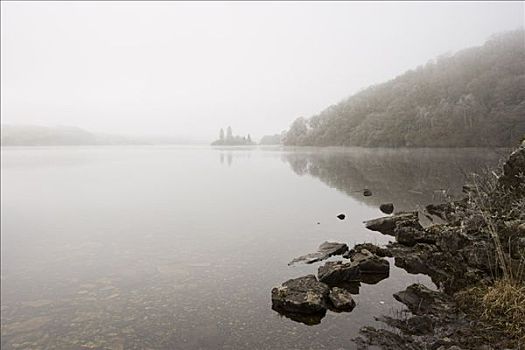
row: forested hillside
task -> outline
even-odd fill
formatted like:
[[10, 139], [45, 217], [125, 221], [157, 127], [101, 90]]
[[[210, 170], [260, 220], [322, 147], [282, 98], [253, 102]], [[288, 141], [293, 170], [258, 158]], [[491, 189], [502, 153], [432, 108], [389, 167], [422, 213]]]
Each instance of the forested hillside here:
[[410, 147], [458, 147], [481, 146], [512, 146], [525, 135], [525, 30], [519, 30], [495, 35], [482, 46], [465, 49], [451, 56], [443, 56], [385, 83], [370, 87], [352, 96], [308, 119], [299, 118], [294, 121], [283, 141], [288, 145], [333, 146]]

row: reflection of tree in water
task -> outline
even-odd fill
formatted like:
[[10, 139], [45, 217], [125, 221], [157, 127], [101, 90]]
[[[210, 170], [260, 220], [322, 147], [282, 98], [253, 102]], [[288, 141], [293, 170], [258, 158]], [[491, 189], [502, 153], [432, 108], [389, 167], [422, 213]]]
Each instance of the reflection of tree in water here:
[[232, 152], [225, 152], [227, 153], [220, 152], [219, 155], [219, 157], [221, 165], [223, 165], [225, 161], [225, 155], [226, 157], [226, 161], [228, 166], [232, 166], [231, 165], [233, 161], [233, 157]]
[[219, 159], [221, 164], [225, 164], [225, 157], [226, 159], [227, 166], [231, 166], [234, 158], [240, 159], [245, 158], [250, 158], [253, 151], [253, 147], [232, 147], [226, 146], [224, 147], [215, 147], [215, 149], [219, 151]]
[[[405, 210], [414, 209], [418, 206], [440, 201], [444, 199], [444, 191], [450, 195], [455, 196], [459, 195], [466, 180], [465, 175], [474, 172], [481, 172], [488, 167], [495, 167], [506, 151], [499, 149], [494, 150], [484, 149], [417, 149], [413, 150], [357, 149], [351, 149], [339, 150], [316, 150], [301, 152], [289, 152], [283, 154], [283, 160], [290, 164], [293, 171], [299, 175], [308, 174], [321, 180], [329, 186], [345, 193], [369, 205], [378, 206], [382, 203], [393, 202], [397, 210]], [[374, 194], [370, 197], [364, 197], [361, 192], [365, 188], [369, 188]]]

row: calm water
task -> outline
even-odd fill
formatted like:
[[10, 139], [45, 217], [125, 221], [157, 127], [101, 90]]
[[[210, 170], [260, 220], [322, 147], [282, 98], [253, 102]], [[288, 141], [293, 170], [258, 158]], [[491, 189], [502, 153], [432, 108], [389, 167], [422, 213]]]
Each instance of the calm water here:
[[[353, 339], [363, 325], [375, 325], [374, 316], [394, 313], [403, 307], [391, 297], [393, 293], [416, 281], [432, 286], [426, 276], [408, 274], [392, 265], [390, 277], [374, 285], [363, 284], [355, 298], [358, 306], [350, 313], [328, 313], [319, 325], [308, 326], [281, 316], [271, 309], [270, 289], [288, 279], [315, 272], [319, 264], [286, 266], [292, 258], [313, 251], [326, 239], [350, 243], [387, 243], [389, 238], [363, 228], [362, 220], [382, 216], [377, 205], [391, 200], [398, 209], [411, 209], [443, 198], [442, 190], [447, 189], [453, 194], [459, 191], [463, 182], [463, 174], [496, 164], [504, 152], [491, 150], [438, 150], [286, 149], [273, 148], [217, 149], [206, 147], [130, 147], [6, 148], [2, 150], [1, 241], [1, 349], [328, 349], [354, 349]], [[366, 187], [372, 189], [373, 197], [363, 197], [358, 191]], [[335, 216], [341, 212], [348, 215], [342, 222]]]

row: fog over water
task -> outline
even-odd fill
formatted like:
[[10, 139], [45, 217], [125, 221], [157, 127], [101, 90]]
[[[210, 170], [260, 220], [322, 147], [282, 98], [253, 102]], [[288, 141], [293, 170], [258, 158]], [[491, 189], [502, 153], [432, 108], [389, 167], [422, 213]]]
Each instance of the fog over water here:
[[[412, 209], [443, 198], [444, 185], [453, 196], [461, 192], [462, 174], [497, 164], [501, 152], [492, 150], [403, 150], [321, 149], [285, 150], [274, 147], [254, 149], [212, 149], [208, 147], [99, 146], [83, 147], [8, 148], [2, 151], [1, 253], [2, 349], [28, 348], [57, 349], [87, 348], [134, 349], [243, 349], [284, 349], [355, 348], [351, 340], [364, 325], [382, 326], [373, 317], [398, 311], [404, 307], [391, 296], [415, 281], [434, 287], [426, 275], [410, 275], [390, 262], [390, 277], [372, 284], [362, 283], [353, 291], [357, 306], [351, 313], [328, 313], [316, 326], [308, 326], [279, 315], [271, 309], [270, 289], [286, 280], [315, 272], [321, 264], [287, 266], [293, 258], [313, 251], [325, 240], [345, 242], [351, 245], [366, 242], [385, 244], [392, 238], [364, 228], [362, 221], [380, 216], [379, 203], [392, 200], [397, 210]], [[365, 185], [375, 194], [366, 198], [358, 190]], [[343, 222], [335, 217], [341, 212], [348, 216]]]
[[217, 137], [219, 128], [231, 125], [236, 133], [259, 137], [286, 129], [294, 119], [300, 116], [308, 117], [369, 85], [383, 82], [442, 54], [481, 44], [494, 33], [518, 28], [524, 24], [524, 2], [369, 3], [349, 2], [260, 2], [201, 3], [187, 2], [1, 2], [2, 64], [1, 103], [2, 123], [76, 126], [97, 132], [137, 135], [159, 135], [182, 136], [201, 141], [210, 141]]

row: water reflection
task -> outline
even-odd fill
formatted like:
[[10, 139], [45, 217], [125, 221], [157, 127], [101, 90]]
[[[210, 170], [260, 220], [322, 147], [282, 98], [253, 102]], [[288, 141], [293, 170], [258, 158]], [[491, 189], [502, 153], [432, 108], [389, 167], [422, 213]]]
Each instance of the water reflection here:
[[322, 319], [326, 316], [326, 309], [322, 312], [314, 314], [306, 314], [294, 313], [288, 312], [277, 307], [272, 305], [272, 309], [282, 316], [296, 322], [304, 324], [308, 326], [312, 326], [320, 324]]
[[242, 147], [217, 147], [213, 148], [219, 152], [219, 160], [221, 165], [225, 165], [225, 161], [228, 166], [231, 166], [233, 162], [233, 158], [251, 158], [254, 148]]
[[[383, 203], [393, 202], [396, 210], [412, 210], [423, 204], [443, 201], [446, 196], [459, 196], [467, 174], [483, 171], [489, 167], [495, 167], [506, 152], [502, 149], [433, 149], [399, 150], [371, 149], [319, 150], [314, 149], [309, 151], [283, 153], [282, 158], [298, 176], [309, 175], [319, 179], [327, 185], [369, 205], [377, 207]], [[369, 188], [373, 194], [372, 196], [363, 196], [364, 188]]]

